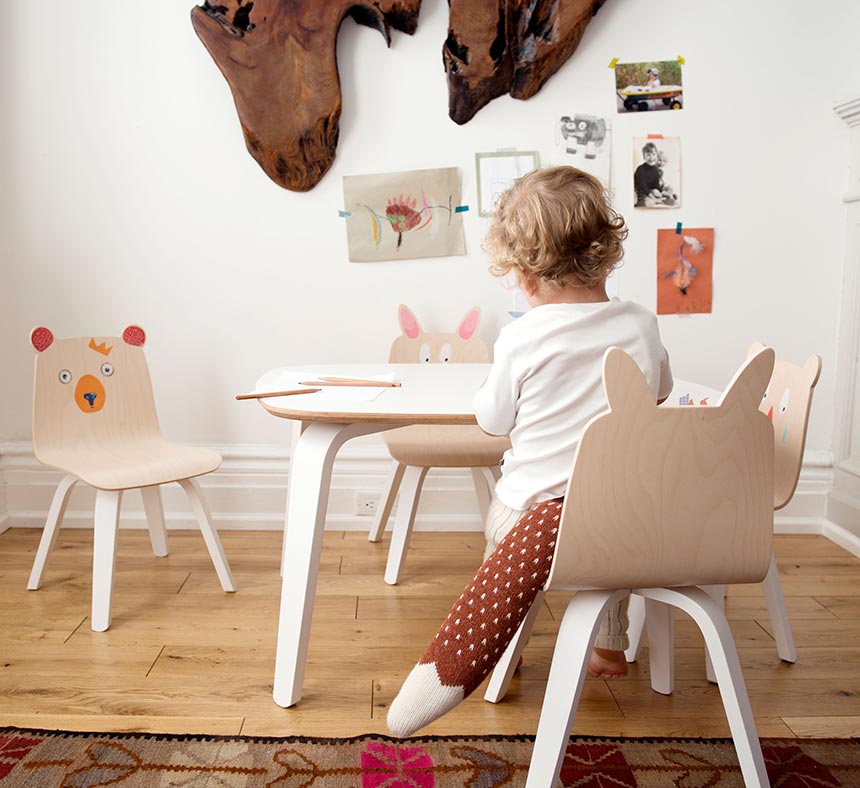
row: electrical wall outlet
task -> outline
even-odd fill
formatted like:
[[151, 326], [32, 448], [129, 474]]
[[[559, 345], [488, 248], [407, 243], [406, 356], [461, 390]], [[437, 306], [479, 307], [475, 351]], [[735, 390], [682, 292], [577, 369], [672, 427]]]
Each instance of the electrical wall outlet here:
[[369, 516], [375, 515], [377, 511], [379, 503], [379, 498], [375, 493], [363, 492], [357, 492], [355, 495], [355, 514]]

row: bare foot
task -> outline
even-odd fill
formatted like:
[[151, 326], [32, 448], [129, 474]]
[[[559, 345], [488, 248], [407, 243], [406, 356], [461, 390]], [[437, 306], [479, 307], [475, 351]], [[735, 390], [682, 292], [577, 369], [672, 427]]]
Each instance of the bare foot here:
[[588, 675], [595, 678], [612, 679], [621, 678], [627, 675], [628, 668], [623, 651], [613, 650], [594, 647], [589, 662]]

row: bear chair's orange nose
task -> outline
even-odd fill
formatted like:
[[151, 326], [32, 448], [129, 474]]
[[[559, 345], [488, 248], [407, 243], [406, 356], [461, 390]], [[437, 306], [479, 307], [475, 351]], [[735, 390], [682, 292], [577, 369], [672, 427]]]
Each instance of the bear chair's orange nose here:
[[767, 415], [771, 422], [773, 422], [773, 407], [771, 406], [767, 414]]
[[105, 390], [100, 380], [92, 375], [84, 375], [79, 380], [76, 386], [75, 393], [75, 402], [82, 411], [86, 413], [92, 413], [100, 411], [104, 407], [105, 399]]

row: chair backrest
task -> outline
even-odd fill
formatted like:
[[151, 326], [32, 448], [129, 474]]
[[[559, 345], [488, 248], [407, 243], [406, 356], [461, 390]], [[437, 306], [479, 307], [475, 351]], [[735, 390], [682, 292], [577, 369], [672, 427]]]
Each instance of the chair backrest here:
[[[819, 379], [822, 365], [819, 355], [811, 355], [802, 366], [782, 360], [775, 360], [772, 376], [759, 408], [773, 421], [775, 457], [773, 509], [781, 509], [791, 500], [796, 489], [802, 464], [813, 391]], [[750, 348], [748, 355], [752, 356], [766, 346], [757, 341]]]
[[36, 353], [33, 405], [33, 442], [36, 455], [51, 449], [77, 447], [90, 450], [109, 445], [117, 440], [131, 440], [160, 435], [150, 377], [143, 350], [146, 335], [138, 326], [130, 326], [124, 330], [122, 337], [91, 337], [56, 339], [48, 328], [40, 327], [31, 331], [30, 342]]
[[604, 356], [604, 384], [610, 410], [590, 421], [579, 445], [560, 520], [557, 548], [547, 588], [590, 588], [658, 587], [759, 581], [766, 575], [772, 548], [773, 437], [771, 424], [758, 407], [773, 368], [774, 352], [767, 347], [748, 360], [733, 379], [716, 407], [658, 407], [636, 363], [619, 348], [611, 348]]
[[398, 308], [398, 317], [403, 334], [395, 339], [390, 350], [389, 361], [393, 363], [484, 363], [489, 361], [489, 352], [486, 344], [476, 333], [480, 320], [480, 310], [478, 306], [469, 309], [455, 332], [424, 333], [411, 310], [402, 304]]

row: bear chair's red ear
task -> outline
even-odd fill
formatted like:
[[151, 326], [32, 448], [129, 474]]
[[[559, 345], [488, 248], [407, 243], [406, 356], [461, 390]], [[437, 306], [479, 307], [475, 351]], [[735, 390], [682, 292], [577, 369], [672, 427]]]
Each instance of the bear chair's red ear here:
[[52, 345], [54, 338], [52, 333], [48, 328], [42, 327], [37, 327], [32, 330], [30, 334], [30, 342], [32, 347], [38, 352], [42, 352]]
[[127, 344], [134, 346], [142, 347], [144, 345], [146, 338], [145, 332], [138, 326], [133, 325], [127, 327], [123, 332], [122, 337], [123, 341]]

